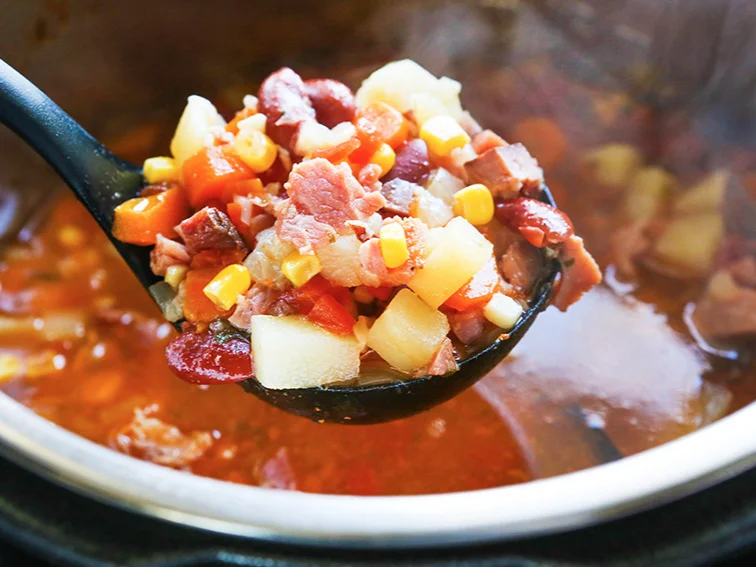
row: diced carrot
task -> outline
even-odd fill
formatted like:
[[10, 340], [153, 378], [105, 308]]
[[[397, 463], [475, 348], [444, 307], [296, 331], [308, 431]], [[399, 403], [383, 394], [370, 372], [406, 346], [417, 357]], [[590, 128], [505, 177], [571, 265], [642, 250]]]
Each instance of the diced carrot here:
[[245, 256], [245, 252], [240, 250], [204, 250], [194, 255], [191, 260], [190, 267], [192, 270], [197, 269], [202, 269], [210, 267], [214, 267], [218, 270], [226, 266], [242, 262]]
[[241, 234], [244, 235], [249, 227], [250, 226], [242, 221], [242, 204], [234, 202], [229, 202], [226, 206], [227, 215], [232, 223]]
[[335, 334], [346, 335], [352, 334], [356, 321], [347, 309], [337, 299], [330, 295], [326, 294], [320, 297], [307, 315], [308, 319], [326, 330]]
[[251, 108], [246, 107], [236, 112], [234, 117], [226, 126], [226, 131], [236, 135], [239, 130], [238, 123], [247, 118], [256, 114], [255, 110]]
[[353, 152], [357, 150], [360, 146], [360, 141], [356, 138], [351, 138], [343, 142], [328, 148], [316, 150], [313, 154], [312, 158], [316, 158], [320, 157], [326, 159], [332, 163], [337, 164], [347, 160]]
[[218, 310], [214, 303], [207, 297], [203, 291], [205, 287], [219, 272], [220, 268], [216, 266], [214, 267], [206, 267], [198, 269], [192, 269], [187, 273], [185, 281], [185, 290], [184, 315], [187, 321], [194, 323], [201, 322], [209, 322], [219, 317], [228, 317], [231, 312]]
[[501, 278], [493, 257], [475, 275], [471, 280], [445, 301], [444, 305], [459, 311], [464, 311], [485, 305], [500, 288]]
[[294, 288], [285, 292], [282, 297], [300, 313], [307, 315], [319, 299], [324, 295], [329, 295], [335, 298], [342, 306], [351, 302], [351, 294], [348, 288], [333, 285], [320, 275], [316, 275], [299, 288]]
[[553, 121], [544, 117], [530, 117], [522, 120], [515, 124], [511, 133], [511, 139], [516, 142], [522, 143], [538, 161], [542, 168], [551, 168], [558, 164], [564, 156], [567, 148], [566, 136], [560, 127]]
[[199, 209], [211, 200], [223, 200], [226, 195], [226, 190], [232, 184], [240, 181], [255, 179], [255, 174], [226, 146], [213, 146], [204, 148], [186, 160], [183, 165], [183, 172], [184, 184], [190, 204], [195, 208]]
[[114, 212], [113, 236], [120, 241], [140, 245], [148, 245], [155, 244], [157, 235], [161, 234], [168, 238], [176, 237], [175, 227], [189, 215], [189, 208], [182, 190], [177, 187], [151, 196], [133, 198], [117, 206]]
[[358, 138], [361, 144], [359, 148], [353, 152], [350, 158], [354, 163], [366, 163], [375, 152], [384, 142], [395, 149], [405, 142], [409, 134], [409, 123], [401, 113], [389, 105], [381, 102], [376, 102], [358, 110], [355, 120]]

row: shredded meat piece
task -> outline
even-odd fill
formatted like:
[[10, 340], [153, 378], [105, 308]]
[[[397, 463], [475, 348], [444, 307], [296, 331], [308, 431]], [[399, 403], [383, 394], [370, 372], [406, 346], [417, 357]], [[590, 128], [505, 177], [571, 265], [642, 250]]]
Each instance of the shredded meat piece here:
[[394, 217], [385, 220], [383, 224], [396, 223], [401, 224], [404, 231], [410, 258], [401, 266], [394, 268], [387, 268], [381, 252], [378, 238], [372, 238], [360, 245], [359, 252], [360, 261], [362, 268], [361, 278], [364, 284], [371, 287], [391, 286], [404, 285], [411, 279], [417, 269], [421, 268], [425, 263], [427, 248], [428, 229], [419, 219]]
[[176, 230], [184, 241], [187, 251], [192, 255], [205, 250], [238, 250], [246, 252], [247, 249], [240, 234], [231, 222], [227, 215], [215, 207], [205, 207], [180, 223]]
[[276, 223], [276, 231], [282, 241], [291, 243], [303, 253], [310, 253], [334, 240], [337, 235], [351, 231], [346, 221], [355, 220], [364, 220], [385, 205], [385, 200], [379, 192], [367, 192], [354, 176], [347, 164], [334, 165], [322, 158], [317, 158], [295, 165], [285, 187], [290, 198], [277, 207], [278, 219]]
[[291, 490], [296, 490], [296, 481], [294, 472], [289, 457], [287, 448], [283, 447], [278, 450], [275, 456], [264, 462], [260, 468], [259, 474], [260, 486], [268, 488]]
[[160, 465], [176, 468], [183, 468], [187, 467], [202, 457], [212, 444], [212, 437], [209, 432], [197, 431], [186, 434], [182, 433], [178, 428], [149, 415], [158, 408], [153, 406], [143, 409], [135, 409], [134, 416], [131, 422], [115, 433], [110, 440], [111, 447], [125, 454]]
[[507, 142], [497, 134], [491, 130], [486, 129], [480, 132], [472, 138], [472, 146], [476, 153], [480, 155], [493, 148], [508, 146]]
[[543, 179], [543, 172], [537, 162], [523, 145], [518, 143], [489, 149], [464, 166], [470, 183], [481, 183], [487, 186], [495, 196], [507, 199], [517, 196], [521, 191], [527, 194], [535, 193], [539, 189]]
[[504, 280], [511, 285], [515, 291], [523, 297], [529, 296], [544, 266], [540, 255], [537, 250], [521, 239], [509, 245], [500, 260], [499, 267]]
[[379, 180], [382, 173], [381, 167], [376, 164], [366, 164], [360, 171], [358, 175], [358, 182], [369, 192], [380, 191], [382, 185]]
[[283, 68], [268, 76], [258, 90], [259, 111], [267, 117], [267, 133], [276, 143], [287, 149], [293, 149], [291, 142], [301, 123], [310, 120], [315, 120], [316, 113], [307, 95], [305, 85], [300, 76], [290, 68]]
[[424, 373], [430, 375], [444, 375], [450, 372], [456, 371], [459, 367], [455, 355], [453, 345], [448, 337], [443, 341], [441, 346], [438, 351], [434, 356]]
[[280, 293], [268, 287], [255, 283], [244, 296], [240, 296], [237, 302], [235, 311], [228, 320], [231, 324], [240, 329], [249, 331], [251, 316], [256, 315], [267, 314], [279, 298]]
[[566, 311], [568, 307], [574, 303], [586, 292], [602, 281], [602, 276], [599, 266], [585, 248], [582, 238], [573, 235], [562, 246], [559, 253], [559, 257], [563, 268], [561, 282], [552, 303], [556, 307], [562, 311]]
[[420, 187], [416, 184], [397, 178], [383, 184], [380, 191], [386, 200], [385, 211], [392, 214], [410, 216], [412, 206], [415, 201], [416, 192]]
[[166, 238], [160, 234], [157, 234], [156, 243], [150, 254], [150, 267], [154, 275], [165, 276], [167, 269], [172, 266], [179, 265], [188, 265], [191, 259], [191, 257], [183, 244]]
[[449, 312], [447, 315], [451, 329], [455, 336], [463, 343], [468, 345], [473, 344], [481, 340], [486, 330], [487, 322], [480, 308], [461, 312]]

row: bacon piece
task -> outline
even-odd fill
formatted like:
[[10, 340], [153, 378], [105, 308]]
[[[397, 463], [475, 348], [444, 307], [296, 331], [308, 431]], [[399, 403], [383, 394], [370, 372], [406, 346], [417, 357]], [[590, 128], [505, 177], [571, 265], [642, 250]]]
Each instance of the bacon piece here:
[[356, 106], [354, 95], [349, 87], [339, 81], [330, 79], [315, 79], [304, 82], [305, 92], [315, 110], [317, 121], [330, 129], [343, 122], [352, 122], [356, 112]]
[[266, 133], [277, 143], [287, 149], [294, 150], [291, 146], [292, 138], [303, 121], [316, 120], [316, 113], [307, 95], [306, 87], [300, 76], [290, 68], [283, 68], [268, 76], [261, 85], [258, 94], [260, 112], [266, 115], [267, 119]]
[[348, 220], [364, 220], [385, 205], [385, 200], [379, 192], [366, 192], [354, 176], [347, 164], [334, 165], [322, 158], [316, 158], [295, 165], [285, 186], [290, 198], [277, 207], [278, 217], [275, 228], [280, 239], [293, 245], [303, 253], [310, 253], [330, 242], [338, 235], [349, 231]]
[[465, 164], [465, 168], [470, 183], [481, 183], [487, 186], [496, 197], [507, 199], [515, 198], [521, 191], [527, 194], [536, 194], [543, 180], [543, 172], [536, 161], [522, 144], [518, 143], [489, 149], [477, 158]]
[[493, 148], [507, 146], [508, 144], [503, 138], [491, 130], [487, 129], [475, 135], [472, 139], [472, 146], [476, 153], [480, 155]]
[[531, 293], [536, 282], [544, 266], [539, 251], [522, 240], [518, 240], [508, 246], [499, 263], [499, 269], [505, 281], [511, 285], [515, 291], [523, 297], [528, 297]]
[[145, 409], [135, 409], [132, 421], [116, 432], [108, 442], [111, 447], [125, 454], [160, 465], [176, 468], [185, 468], [201, 458], [212, 445], [212, 437], [209, 432], [195, 431], [185, 435], [176, 427], [149, 415], [154, 408]]
[[382, 169], [376, 164], [366, 164], [359, 172], [357, 178], [360, 184], [369, 192], [376, 191], [380, 191], [382, 184], [379, 180], [381, 177]]
[[559, 257], [562, 264], [562, 276], [560, 285], [552, 301], [553, 305], [562, 311], [566, 311], [568, 307], [577, 301], [586, 292], [601, 282], [602, 276], [599, 266], [590, 254], [586, 251], [582, 238], [572, 235], [560, 248]]
[[427, 145], [422, 139], [413, 139], [402, 146], [396, 153], [396, 157], [394, 165], [390, 171], [383, 178], [384, 182], [397, 178], [412, 182], [416, 182], [427, 176], [430, 171], [430, 160]]
[[417, 184], [397, 178], [383, 184], [380, 191], [386, 200], [386, 204], [382, 210], [392, 214], [410, 216], [412, 206], [415, 201], [416, 190], [420, 187]]
[[370, 287], [393, 286], [404, 285], [411, 279], [417, 269], [424, 265], [427, 254], [428, 227], [417, 218], [406, 218], [394, 217], [385, 220], [383, 224], [396, 223], [401, 224], [405, 234], [409, 255], [409, 259], [401, 266], [389, 269], [386, 265], [381, 252], [378, 238], [372, 238], [360, 245], [359, 254], [362, 270], [360, 276], [364, 284]]
[[240, 297], [236, 304], [236, 308], [232, 316], [228, 318], [229, 323], [242, 330], [249, 331], [251, 316], [267, 314], [280, 297], [280, 293], [268, 287], [255, 283], [248, 291], [245, 295]]
[[179, 265], [188, 265], [191, 259], [191, 257], [183, 244], [166, 238], [159, 233], [156, 238], [156, 243], [150, 254], [150, 267], [154, 275], [165, 276], [167, 269], [172, 266]]
[[215, 207], [205, 207], [180, 223], [176, 230], [183, 240], [189, 253], [193, 255], [204, 250], [238, 250], [246, 252], [247, 249], [238, 230], [234, 227], [227, 215]]
[[541, 247], [558, 244], [564, 242], [574, 234], [572, 223], [564, 213], [547, 204], [537, 200], [525, 197], [519, 197], [512, 200], [497, 203], [495, 212], [497, 220], [512, 230], [522, 235], [528, 242], [537, 247]]
[[447, 315], [451, 330], [458, 339], [465, 345], [470, 345], [479, 342], [483, 337], [486, 331], [487, 321], [480, 309], [476, 309], [460, 312], [449, 312]]
[[455, 356], [454, 349], [450, 339], [446, 337], [441, 346], [432, 359], [424, 373], [430, 375], [436, 375], [441, 376], [454, 371], [458, 370], [459, 366]]

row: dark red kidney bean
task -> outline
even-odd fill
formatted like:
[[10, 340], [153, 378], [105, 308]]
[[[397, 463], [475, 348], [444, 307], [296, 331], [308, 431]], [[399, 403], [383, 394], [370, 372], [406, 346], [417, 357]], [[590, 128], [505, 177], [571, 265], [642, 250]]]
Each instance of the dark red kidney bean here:
[[563, 212], [540, 201], [525, 197], [520, 197], [515, 199], [496, 203], [495, 215], [497, 220], [512, 230], [519, 233], [533, 246], [540, 247], [562, 243], [575, 234], [571, 221]]
[[304, 83], [299, 75], [289, 68], [283, 68], [269, 75], [261, 85], [258, 93], [259, 109], [267, 118], [267, 133], [276, 143], [286, 148], [290, 148], [291, 139], [303, 121], [315, 120], [315, 112], [307, 95]]
[[414, 139], [404, 145], [397, 151], [395, 163], [392, 169], [383, 177], [383, 181], [389, 181], [397, 178], [412, 182], [417, 182], [424, 177], [430, 172], [430, 163], [428, 149], [426, 143], [420, 139]]
[[166, 357], [169, 368], [178, 377], [187, 382], [195, 384], [217, 384], [237, 382], [250, 378], [253, 374], [252, 359], [250, 353], [250, 344], [241, 338], [232, 337], [222, 342], [215, 340], [210, 332], [199, 333], [191, 332], [184, 332], [172, 340], [166, 347]]
[[344, 84], [338, 81], [330, 79], [315, 79], [304, 82], [305, 90], [316, 113], [317, 122], [331, 128], [340, 123], [352, 121], [356, 112], [356, 105], [352, 91]]

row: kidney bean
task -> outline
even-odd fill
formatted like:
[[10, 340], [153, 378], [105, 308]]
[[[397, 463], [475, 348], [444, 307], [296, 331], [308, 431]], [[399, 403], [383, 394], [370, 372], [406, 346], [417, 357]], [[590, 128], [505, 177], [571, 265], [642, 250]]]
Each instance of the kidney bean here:
[[267, 116], [267, 134], [278, 144], [289, 149], [292, 139], [302, 121], [315, 120], [316, 113], [307, 95], [304, 83], [299, 75], [289, 68], [283, 68], [269, 75], [261, 85], [258, 93], [259, 105], [259, 111]]
[[573, 225], [568, 217], [562, 212], [540, 201], [524, 197], [520, 197], [512, 200], [497, 203], [495, 213], [497, 220], [512, 230], [519, 233], [533, 246], [540, 247], [562, 243], [574, 235]]
[[250, 378], [253, 374], [252, 359], [250, 355], [250, 344], [241, 338], [231, 337], [224, 341], [216, 340], [210, 332], [199, 333], [193, 332], [184, 332], [172, 340], [166, 347], [166, 357], [168, 365], [174, 374], [187, 382], [195, 384], [216, 384], [236, 382]]
[[352, 91], [344, 84], [338, 81], [330, 79], [316, 79], [305, 81], [305, 91], [316, 113], [317, 121], [327, 127], [332, 128], [341, 122], [351, 122], [356, 112], [356, 105]]
[[383, 177], [383, 181], [389, 181], [397, 178], [412, 182], [417, 182], [428, 174], [430, 170], [430, 163], [428, 149], [426, 143], [420, 139], [413, 139], [400, 148], [397, 152], [394, 167]]

